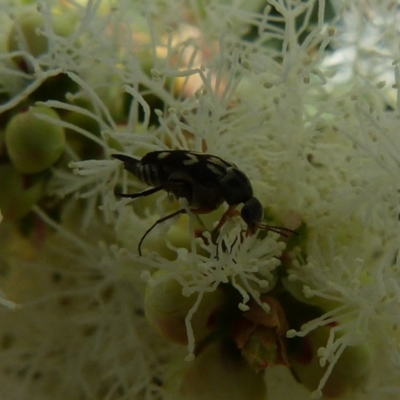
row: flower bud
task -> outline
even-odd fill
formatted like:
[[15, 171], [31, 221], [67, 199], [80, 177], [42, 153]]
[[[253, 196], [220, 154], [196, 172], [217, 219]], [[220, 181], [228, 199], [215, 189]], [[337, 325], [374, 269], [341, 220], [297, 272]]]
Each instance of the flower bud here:
[[[150, 324], [156, 328], [162, 336], [171, 341], [182, 344], [186, 344], [188, 339], [188, 335], [185, 322], [185, 318], [194, 305], [197, 298], [198, 294], [194, 294], [187, 297], [182, 294], [182, 285], [172, 277], [165, 276], [168, 272], [161, 270], [152, 275], [154, 280], [163, 277], [159, 283], [154, 286], [148, 283], [146, 288], [145, 303], [145, 311], [146, 317]], [[215, 327], [217, 314], [224, 301], [224, 294], [218, 289], [214, 291], [205, 293], [200, 303], [191, 319], [191, 324], [196, 342], [200, 341], [210, 333]]]
[[165, 383], [166, 397], [169, 400], [222, 400], [229, 399], [252, 400], [267, 400], [266, 388], [263, 374], [258, 374], [253, 371], [237, 352], [237, 350], [223, 343], [215, 342], [206, 347], [192, 362], [183, 362], [172, 365], [166, 375]]
[[[37, 57], [46, 52], [48, 48], [48, 39], [37, 31], [44, 28], [44, 20], [43, 15], [36, 11], [32, 11], [21, 15], [16, 19], [12, 28], [8, 36], [8, 51], [11, 52], [20, 50], [24, 50], [26, 51], [35, 57]], [[15, 61], [21, 69], [26, 70], [26, 65], [20, 63], [24, 60], [20, 57], [16, 57]]]
[[[66, 139], [69, 145], [80, 158], [85, 159], [98, 158], [103, 150], [99, 145], [89, 138], [84, 136], [80, 133], [70, 128], [66, 128]], [[67, 123], [87, 131], [100, 138], [100, 128], [97, 121], [89, 116], [75, 111], [67, 111], [62, 117], [63, 121], [67, 122]], [[81, 107], [83, 111], [88, 109], [91, 111], [89, 105], [82, 101], [83, 102], [76, 102], [72, 105]]]
[[[36, 10], [31, 11], [23, 13], [16, 18], [7, 38], [7, 47], [9, 52], [19, 51], [23, 50], [30, 54], [36, 58], [48, 51], [48, 43], [49, 39], [39, 31], [44, 31], [46, 23], [44, 16]], [[51, 29], [54, 31], [54, 34], [66, 37], [74, 31], [77, 20], [74, 16], [66, 14], [61, 16], [53, 16]], [[23, 71], [30, 71], [29, 62], [25, 57], [18, 56], [12, 59], [16, 65]]]
[[20, 171], [24, 173], [30, 174], [39, 172], [53, 165], [63, 153], [65, 146], [65, 136], [64, 129], [59, 126], [43, 120], [38, 119], [35, 114], [41, 114], [55, 119], [59, 119], [58, 115], [54, 110], [40, 106], [35, 106], [30, 108], [26, 111], [16, 115], [10, 120], [6, 128], [5, 135], [5, 140], [9, 156], [15, 167]]
[[30, 176], [25, 176], [16, 170], [12, 165], [8, 164], [9, 165], [0, 165], [0, 180], [1, 184], [0, 197], [0, 208], [5, 219], [10, 220], [16, 220], [27, 214], [33, 205], [35, 205], [42, 196], [44, 191], [44, 180], [37, 177], [34, 179]]
[[[335, 398], [354, 391], [359, 390], [366, 384], [372, 370], [372, 364], [370, 352], [366, 345], [357, 345], [355, 346], [347, 346], [334, 366], [325, 384], [321, 389], [321, 394], [327, 397]], [[290, 349], [288, 355], [292, 371], [298, 380], [307, 387], [311, 391], [318, 391], [318, 386], [329, 365], [328, 361], [324, 367], [321, 367], [318, 355], [318, 351], [325, 346], [328, 340], [331, 327], [323, 326], [315, 329], [303, 338], [288, 339]], [[297, 341], [298, 346], [293, 346], [294, 341]]]

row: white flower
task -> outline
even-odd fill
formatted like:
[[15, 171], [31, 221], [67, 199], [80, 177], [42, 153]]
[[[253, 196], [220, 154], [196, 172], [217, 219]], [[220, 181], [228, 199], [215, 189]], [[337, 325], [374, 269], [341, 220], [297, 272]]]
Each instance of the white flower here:
[[[229, 329], [244, 315], [252, 298], [268, 312], [268, 306], [259, 299], [266, 293], [279, 303], [289, 324], [286, 351], [298, 378], [314, 395], [356, 392], [360, 400], [399, 394], [399, 222], [399, 51], [398, 6], [391, 0], [362, 2], [313, 0], [285, 0], [220, 2], [102, 0], [86, 2], [46, 0], [34, 5], [7, 0], [0, 7], [0, 69], [0, 126], [2, 133], [9, 120], [27, 106], [38, 105], [54, 109], [61, 118], [48, 120], [65, 130], [67, 141], [65, 155], [41, 175], [18, 176], [21, 195], [15, 203], [7, 189], [0, 196], [4, 216], [0, 232], [5, 244], [11, 242], [18, 251], [5, 251], [1, 258], [1, 304], [22, 306], [6, 314], [0, 336], [4, 369], [0, 374], [0, 393], [6, 398], [161, 398], [166, 367], [176, 354], [182, 359], [186, 356], [151, 330], [143, 315], [145, 290], [155, 293], [162, 287], [167, 294], [165, 311], [182, 299], [177, 316], [187, 338], [189, 358], [233, 339]], [[267, 223], [297, 229], [299, 235], [283, 240], [269, 231], [245, 238], [241, 217], [230, 218], [213, 244], [210, 236], [227, 205], [206, 215], [182, 215], [157, 225], [141, 244], [142, 235], [160, 218], [188, 204], [169, 200], [165, 192], [132, 201], [119, 198], [113, 192], [136, 193], [147, 187], [109, 158], [118, 151], [136, 157], [160, 149], [187, 149], [213, 154], [234, 163], [249, 176], [256, 197], [263, 203]], [[196, 330], [220, 306], [226, 312], [226, 300], [232, 308], [232, 320], [221, 318], [228, 328], [207, 326], [200, 336]], [[319, 362], [311, 372], [296, 359], [296, 344], [307, 344], [309, 340]], [[284, 397], [285, 390], [308, 399], [290, 375], [283, 375], [281, 389], [267, 394], [272, 400]], [[34, 210], [21, 221], [8, 221], [3, 207], [19, 204]], [[44, 194], [32, 205], [22, 183], [43, 182]], [[14, 169], [0, 132], [0, 160], [7, 168]], [[336, 367], [344, 364], [354, 382], [349, 383]], [[137, 256], [139, 243], [144, 248], [142, 257]], [[267, 370], [268, 381], [278, 372]], [[359, 361], [368, 358], [364, 370]], [[9, 180], [13, 197], [16, 186]], [[360, 393], [365, 384], [370, 393]]]

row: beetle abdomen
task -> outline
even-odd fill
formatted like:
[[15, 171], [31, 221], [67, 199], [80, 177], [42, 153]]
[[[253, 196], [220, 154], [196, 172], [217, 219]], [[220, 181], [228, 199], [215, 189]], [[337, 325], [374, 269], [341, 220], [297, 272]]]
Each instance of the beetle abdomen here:
[[135, 158], [121, 154], [113, 154], [112, 156], [117, 159], [118, 159], [124, 163], [124, 168], [134, 175], [141, 181], [145, 183], [150, 186], [154, 186], [156, 187], [161, 185], [165, 178], [162, 168], [160, 166], [148, 163], [144, 164], [139, 160]]
[[162, 182], [163, 180], [160, 175], [161, 175], [162, 171], [158, 166], [150, 164], [146, 164], [144, 165], [138, 162], [135, 169], [134, 175], [140, 180], [150, 186], [162, 186]]

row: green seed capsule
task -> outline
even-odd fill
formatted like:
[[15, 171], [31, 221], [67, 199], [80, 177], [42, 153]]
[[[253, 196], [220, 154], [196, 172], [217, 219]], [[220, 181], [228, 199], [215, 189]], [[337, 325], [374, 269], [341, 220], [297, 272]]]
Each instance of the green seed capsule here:
[[[26, 51], [35, 57], [37, 57], [46, 52], [48, 48], [48, 39], [37, 31], [44, 28], [44, 17], [38, 12], [31, 12], [19, 16], [16, 20], [9, 34], [7, 43], [9, 52], [21, 50], [25, 50]], [[22, 57], [17, 57], [13, 60], [21, 69], [26, 70], [27, 66]]]
[[7, 125], [5, 133], [5, 140], [9, 156], [17, 169], [22, 172], [30, 174], [40, 172], [53, 165], [59, 158], [63, 152], [65, 147], [65, 133], [63, 128], [50, 122], [38, 119], [35, 114], [42, 114], [51, 118], [59, 119], [58, 115], [54, 110], [40, 106], [34, 106], [23, 112], [14, 116]]
[[1, 184], [0, 197], [0, 207], [3, 217], [7, 220], [17, 220], [27, 214], [33, 205], [35, 205], [43, 195], [44, 187], [44, 180], [37, 177], [34, 178], [29, 176], [25, 176], [19, 172], [11, 165], [7, 164], [8, 165], [0, 165], [0, 180]]
[[[172, 277], [168, 277], [169, 273], [164, 270], [159, 270], [153, 274], [153, 279], [159, 279], [164, 277], [164, 280], [155, 286], [147, 284], [146, 288], [145, 303], [145, 312], [147, 321], [164, 337], [173, 342], [183, 344], [187, 344], [188, 334], [185, 319], [188, 314], [196, 302], [197, 295], [184, 296], [182, 292], [182, 285]], [[225, 300], [223, 291], [218, 290], [205, 293], [191, 320], [191, 324], [196, 342], [199, 342], [212, 332], [217, 327], [211, 321], [215, 320], [221, 307]]]
[[[320, 393], [328, 398], [337, 398], [353, 392], [361, 391], [368, 381], [373, 370], [372, 359], [372, 354], [367, 344], [361, 344], [355, 345], [350, 345], [345, 348], [339, 359], [334, 366], [333, 369]], [[320, 380], [324, 375], [328, 367], [328, 363], [321, 367], [321, 361], [318, 356], [318, 352], [325, 347], [330, 335], [331, 328], [327, 326], [321, 326], [312, 331], [303, 338], [296, 338], [297, 346], [292, 345], [289, 354], [289, 359], [291, 370], [299, 381], [311, 391], [315, 391], [318, 387]]]
[[164, 381], [164, 386], [166, 393], [165, 399], [184, 400], [223, 400], [227, 399], [238, 400], [263, 400], [267, 399], [267, 389], [264, 375], [255, 373], [240, 356], [235, 348], [228, 343], [214, 340], [206, 345], [200, 352], [192, 362], [177, 362], [169, 364]]
[[[9, 52], [18, 51], [25, 51], [36, 58], [47, 52], [49, 47], [49, 39], [42, 33], [46, 28], [46, 23], [51, 23], [51, 29], [55, 35], [66, 37], [70, 35], [75, 29], [76, 24], [80, 21], [72, 15], [52, 16], [52, 21], [45, 22], [45, 17], [38, 11], [24, 12], [16, 18], [7, 38], [7, 49]], [[22, 70], [27, 71], [31, 71], [29, 60], [22, 56], [18, 56], [12, 59], [16, 65]]]

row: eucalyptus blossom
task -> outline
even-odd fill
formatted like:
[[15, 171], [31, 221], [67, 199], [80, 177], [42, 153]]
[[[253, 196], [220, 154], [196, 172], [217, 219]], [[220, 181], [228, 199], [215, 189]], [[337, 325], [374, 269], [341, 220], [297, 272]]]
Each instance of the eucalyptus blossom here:
[[[399, 164], [399, 6], [391, 0], [350, 1], [344, 0], [190, 1], [126, 0], [50, 1], [33, 2], [5, 0], [0, 6], [0, 211], [0, 305], [3, 314], [0, 329], [0, 397], [7, 399], [245, 399], [324, 398], [390, 399], [399, 397], [400, 357]], [[118, 193], [140, 193], [147, 186], [125, 171], [112, 154], [125, 154], [139, 159], [151, 151], [180, 149], [212, 154], [235, 164], [245, 173], [264, 209], [264, 222], [296, 232], [288, 235], [262, 231], [248, 237], [241, 216], [228, 217], [216, 240], [212, 234], [228, 205], [204, 214], [193, 213], [185, 199], [176, 199], [163, 191], [137, 199], [121, 198]], [[187, 212], [156, 225], [142, 244], [142, 256], [137, 253], [142, 237], [157, 220], [181, 208]]]

